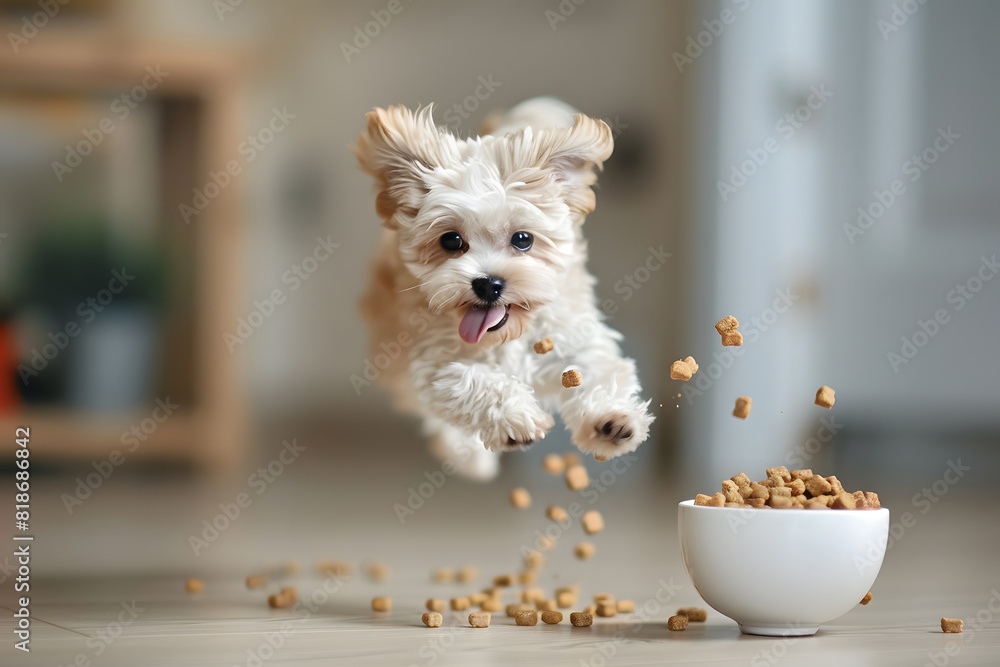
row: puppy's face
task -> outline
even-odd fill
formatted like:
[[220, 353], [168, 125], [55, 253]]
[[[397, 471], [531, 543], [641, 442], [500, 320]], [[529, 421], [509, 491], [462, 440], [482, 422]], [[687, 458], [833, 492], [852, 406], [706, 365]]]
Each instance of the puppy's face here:
[[577, 255], [577, 227], [594, 207], [594, 170], [613, 150], [610, 129], [602, 122], [578, 115], [572, 128], [521, 131], [515, 134], [460, 140], [434, 126], [429, 108], [416, 114], [398, 106], [369, 113], [367, 131], [360, 136], [356, 152], [363, 169], [375, 177], [378, 190], [376, 207], [387, 227], [397, 232], [401, 258], [427, 298], [429, 308], [438, 312], [455, 311], [460, 337], [468, 344], [497, 344], [520, 337], [539, 307], [559, 297], [560, 285]]

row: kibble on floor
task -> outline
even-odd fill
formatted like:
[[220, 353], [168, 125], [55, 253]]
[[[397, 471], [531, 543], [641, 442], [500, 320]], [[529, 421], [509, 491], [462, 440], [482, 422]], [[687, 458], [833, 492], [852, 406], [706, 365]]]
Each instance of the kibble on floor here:
[[484, 628], [489, 627], [491, 619], [490, 613], [474, 612], [469, 615], [469, 622], [472, 627], [477, 628]]
[[689, 620], [687, 616], [681, 615], [676, 615], [669, 618], [667, 624], [668, 630], [673, 631], [682, 631], [687, 628]]
[[590, 627], [593, 623], [593, 614], [582, 612], [574, 612], [570, 614], [571, 624], [575, 627]]
[[422, 614], [421, 620], [427, 627], [440, 627], [443, 622], [443, 615], [437, 612], [426, 612]]

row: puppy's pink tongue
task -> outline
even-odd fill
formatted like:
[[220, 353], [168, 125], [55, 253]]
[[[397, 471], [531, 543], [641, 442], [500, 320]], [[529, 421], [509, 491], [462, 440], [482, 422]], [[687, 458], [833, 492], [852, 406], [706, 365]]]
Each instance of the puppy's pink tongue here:
[[495, 305], [488, 308], [476, 307], [470, 307], [464, 316], [459, 327], [459, 334], [464, 342], [474, 344], [479, 342], [487, 330], [500, 322], [506, 313], [506, 307], [501, 305]]

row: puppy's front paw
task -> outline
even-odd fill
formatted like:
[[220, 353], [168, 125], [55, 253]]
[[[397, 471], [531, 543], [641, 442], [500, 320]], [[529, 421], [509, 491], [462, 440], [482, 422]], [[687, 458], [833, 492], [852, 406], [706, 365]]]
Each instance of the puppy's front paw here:
[[573, 441], [581, 451], [594, 454], [606, 458], [612, 458], [633, 451], [648, 437], [649, 427], [654, 418], [646, 409], [646, 405], [638, 405], [630, 408], [601, 413], [585, 420], [579, 429], [574, 433]]
[[483, 433], [484, 445], [492, 451], [506, 451], [518, 449], [524, 449], [544, 437], [554, 424], [554, 418], [542, 409], [538, 404], [532, 401], [530, 404], [517, 407], [507, 407], [495, 420], [488, 433]]

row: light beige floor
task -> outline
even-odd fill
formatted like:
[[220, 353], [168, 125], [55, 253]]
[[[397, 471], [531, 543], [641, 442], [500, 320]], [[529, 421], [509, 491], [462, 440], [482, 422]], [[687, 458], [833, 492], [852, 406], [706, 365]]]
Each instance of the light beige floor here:
[[[1000, 614], [989, 610], [992, 591], [1000, 591], [1000, 538], [992, 493], [958, 485], [917, 521], [889, 551], [870, 606], [855, 609], [809, 638], [786, 640], [741, 636], [735, 623], [710, 610], [708, 622], [678, 634], [666, 631], [665, 620], [677, 607], [702, 604], [681, 563], [675, 529], [679, 483], [660, 483], [646, 458], [619, 475], [595, 498], [568, 491], [560, 479], [537, 473], [541, 452], [531, 452], [507, 468], [499, 482], [485, 487], [450, 478], [402, 525], [392, 509], [437, 468], [422, 452], [409, 458], [379, 456], [351, 457], [316, 442], [282, 472], [200, 556], [194, 556], [187, 537], [247, 485], [246, 472], [228, 482], [173, 475], [140, 475], [123, 467], [70, 516], [58, 498], [73, 487], [73, 476], [40, 477], [36, 491], [32, 602], [33, 632], [30, 657], [12, 649], [10, 613], [0, 616], [0, 664], [7, 665], [368, 665], [655, 665], [664, 664], [745, 665], [1000, 665]], [[464, 614], [445, 613], [445, 627], [426, 629], [418, 620], [426, 597], [446, 598], [487, 586], [487, 576], [516, 570], [520, 548], [546, 527], [544, 506], [575, 502], [601, 510], [608, 528], [593, 538], [598, 554], [585, 564], [571, 557], [572, 545], [582, 537], [577, 525], [560, 538], [538, 585], [546, 588], [580, 582], [584, 598], [604, 590], [650, 611], [648, 617], [601, 618], [589, 630], [560, 626], [517, 627], [501, 613], [488, 630], [468, 629]], [[376, 556], [392, 568], [391, 580], [379, 585], [357, 575], [337, 587], [315, 610], [269, 610], [263, 592], [245, 590], [243, 577], [296, 557], [306, 566], [302, 576], [285, 580], [313, 600], [325, 581], [308, 566], [321, 557], [359, 562]], [[483, 574], [474, 586], [433, 584], [432, 568], [476, 563]], [[937, 626], [942, 615], [973, 619], [979, 614], [984, 625], [960, 635], [943, 635]], [[516, 512], [505, 502], [508, 489], [523, 482], [535, 496], [531, 509]], [[898, 512], [909, 508], [914, 489], [883, 490], [886, 505]], [[374, 595], [392, 595], [393, 613], [377, 617], [368, 607]], [[207, 588], [197, 596], [185, 594], [182, 583], [187, 576], [203, 576]], [[13, 599], [10, 578], [2, 574], [0, 603], [10, 610]], [[775, 581], [775, 602], [801, 591], [783, 591]], [[273, 459], [278, 440], [260, 459]], [[137, 617], [122, 613], [134, 601]], [[661, 582], [677, 587], [671, 595]]]

